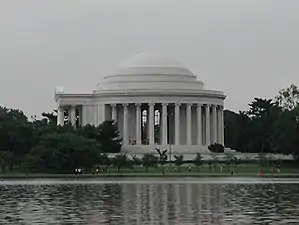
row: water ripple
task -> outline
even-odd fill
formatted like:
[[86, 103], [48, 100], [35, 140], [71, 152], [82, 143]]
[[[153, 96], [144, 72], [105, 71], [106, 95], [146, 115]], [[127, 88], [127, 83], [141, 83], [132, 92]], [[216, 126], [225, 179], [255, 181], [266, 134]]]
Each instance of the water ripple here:
[[286, 182], [258, 182], [254, 183], [244, 182], [200, 182], [188, 180], [188, 182], [164, 182], [166, 180], [154, 182], [129, 182], [79, 181], [54, 181], [40, 180], [16, 181], [2, 181], [0, 187], [0, 224], [110, 224], [114, 225], [125, 224], [169, 224], [174, 225], [205, 224], [296, 224], [299, 220], [299, 184]]

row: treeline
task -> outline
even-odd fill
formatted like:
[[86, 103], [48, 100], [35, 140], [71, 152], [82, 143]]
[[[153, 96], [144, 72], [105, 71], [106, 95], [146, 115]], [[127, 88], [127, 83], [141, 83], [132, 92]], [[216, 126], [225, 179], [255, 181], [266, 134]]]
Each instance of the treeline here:
[[43, 118], [40, 120], [29, 121], [22, 111], [0, 107], [0, 164], [2, 172], [9, 170], [16, 170], [32, 172], [43, 172], [72, 173], [77, 168], [84, 168], [89, 171], [93, 165], [100, 164], [105, 153], [118, 153], [121, 149], [121, 140], [119, 137], [118, 131], [113, 121], [106, 121], [97, 127], [88, 125], [89, 126], [75, 128], [68, 124], [61, 127], [56, 125], [56, 117], [55, 113], [43, 113]]
[[249, 105], [249, 110], [237, 113], [227, 110], [224, 112], [225, 134], [225, 146], [242, 152], [257, 153], [273, 153], [292, 154], [297, 160], [299, 155], [299, 90], [297, 86], [291, 85], [290, 87], [281, 90], [275, 98], [271, 99], [267, 99], [255, 98]]
[[[62, 127], [57, 127], [56, 122], [57, 118], [56, 113], [43, 113], [40, 120], [35, 119], [29, 120], [22, 111], [0, 107], [0, 166], [3, 171], [12, 170], [43, 172], [71, 173], [77, 168], [82, 168], [89, 170], [99, 165], [112, 165], [119, 165], [124, 163], [124, 155], [118, 154], [113, 162], [107, 158], [107, 153], [119, 153], [121, 149], [121, 141], [116, 125], [111, 121], [106, 121], [97, 127], [88, 125], [88, 126], [75, 128], [67, 123]], [[225, 109], [224, 117], [225, 129], [225, 146], [242, 152], [257, 153], [273, 153], [292, 154], [297, 161], [299, 157], [299, 89], [294, 85], [280, 91], [276, 97], [272, 99], [267, 99], [255, 98], [249, 105], [249, 110], [236, 113]], [[152, 155], [145, 155], [143, 159], [142, 165], [147, 165], [156, 160]]]

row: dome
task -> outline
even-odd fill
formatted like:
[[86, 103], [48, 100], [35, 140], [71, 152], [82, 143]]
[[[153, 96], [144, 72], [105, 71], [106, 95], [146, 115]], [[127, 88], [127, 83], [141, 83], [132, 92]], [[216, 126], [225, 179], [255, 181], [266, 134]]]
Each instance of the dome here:
[[174, 60], [167, 56], [161, 54], [141, 53], [136, 55], [135, 55], [124, 60], [118, 65], [114, 72], [105, 78], [108, 78], [114, 76], [119, 76], [124, 75], [122, 76], [143, 75], [175, 75], [177, 76], [182, 75], [189, 76], [195, 78], [197, 77], [189, 70], [180, 63]]
[[[203, 85], [202, 81], [197, 81], [195, 75], [187, 68], [180, 63], [173, 59], [165, 55], [159, 54], [145, 53], [141, 53], [123, 60], [116, 68], [116, 69], [105, 77], [104, 78], [103, 82], [99, 84], [99, 89], [166, 89], [170, 89], [175, 86], [165, 84], [175, 84], [176, 87], [180, 89], [202, 89]], [[182, 87], [183, 84], [186, 87]]]

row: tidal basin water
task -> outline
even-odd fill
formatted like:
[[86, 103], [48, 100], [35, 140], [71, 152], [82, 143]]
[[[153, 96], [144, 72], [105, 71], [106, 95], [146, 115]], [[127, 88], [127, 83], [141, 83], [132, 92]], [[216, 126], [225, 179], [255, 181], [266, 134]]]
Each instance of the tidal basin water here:
[[1, 180], [0, 185], [0, 224], [113, 224], [117, 225], [126, 224], [132, 225], [137, 224], [169, 224], [173, 225], [198, 224], [299, 224], [299, 179], [242, 179], [238, 178], [188, 179], [156, 179], [142, 179], [90, 180], [86, 179], [70, 180], [49, 179], [37, 180]]

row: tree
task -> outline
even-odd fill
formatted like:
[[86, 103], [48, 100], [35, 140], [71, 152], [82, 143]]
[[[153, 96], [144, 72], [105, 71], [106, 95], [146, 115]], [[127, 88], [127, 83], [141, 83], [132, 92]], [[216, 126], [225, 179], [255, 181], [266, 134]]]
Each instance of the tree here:
[[216, 153], [223, 153], [224, 151], [224, 147], [223, 145], [218, 143], [216, 143], [209, 145], [208, 148], [211, 152]]
[[141, 160], [135, 155], [131, 155], [132, 160], [133, 162], [134, 172], [136, 172], [136, 166], [141, 164]]
[[119, 153], [121, 150], [122, 144], [121, 146], [121, 141], [122, 141], [119, 137], [119, 132], [114, 121], [104, 121], [103, 123], [99, 125], [98, 129], [100, 134], [99, 136], [99, 140], [98, 140], [101, 144], [101, 148], [102, 152], [109, 153]]
[[42, 116], [46, 121], [48, 124], [52, 124], [56, 125], [57, 123], [57, 110], [53, 111], [55, 112], [49, 113], [44, 112], [43, 111]]
[[[210, 162], [214, 164], [215, 169], [216, 169], [218, 161], [219, 161], [218, 154], [213, 152], [211, 155], [212, 160]], [[211, 167], [210, 165], [210, 169], [211, 171]]]
[[224, 140], [227, 147], [234, 149], [238, 149], [237, 140], [239, 139], [235, 138], [239, 135], [239, 131], [240, 127], [238, 125], [238, 114], [232, 111], [228, 110], [224, 110]]
[[151, 167], [153, 167], [157, 165], [158, 159], [156, 156], [151, 153], [146, 153], [148, 154], [144, 154], [142, 158], [142, 164], [146, 169], [147, 173], [148, 172], [148, 168]]
[[163, 175], [164, 173], [164, 166], [163, 166], [164, 164], [167, 160], [167, 154], [166, 156], [167, 150], [163, 150], [163, 151], [158, 148], [155, 148], [157, 152], [159, 155], [159, 159], [161, 167], [162, 173]]
[[0, 162], [1, 172], [5, 172], [7, 167], [11, 169], [14, 163], [14, 154], [12, 152], [8, 151], [0, 151]]
[[35, 170], [42, 172], [72, 173], [77, 168], [84, 168], [88, 171], [90, 171], [90, 168], [97, 163], [98, 156], [100, 149], [98, 145], [95, 140], [85, 138], [77, 134], [71, 133], [51, 133], [43, 136], [35, 147], [32, 148], [27, 159], [30, 161], [26, 164]]
[[113, 163], [116, 167], [117, 165], [117, 170], [118, 172], [122, 172], [122, 168], [126, 166], [128, 161], [127, 154], [128, 153], [121, 153], [116, 155], [115, 155], [113, 159], [112, 160]]
[[226, 165], [230, 168], [234, 161], [234, 157], [235, 158], [233, 154], [229, 153], [225, 153], [225, 155], [224, 159], [226, 163]]
[[271, 147], [270, 143], [271, 129], [278, 116], [280, 115], [281, 110], [276, 103], [269, 99], [262, 99], [257, 98], [249, 105], [250, 109], [248, 113], [251, 119], [250, 131], [249, 134], [251, 138], [249, 144], [249, 148], [248, 146], [250, 152], [271, 152], [270, 146]]
[[198, 173], [199, 172], [199, 168], [203, 163], [202, 158], [203, 160], [203, 158], [200, 153], [196, 153], [196, 157], [193, 159], [195, 167], [196, 165], [198, 169]]
[[257, 157], [259, 164], [259, 166], [262, 168], [266, 166], [268, 162], [268, 160], [264, 153], [259, 153], [258, 155], [258, 159]]
[[103, 167], [104, 165], [104, 172], [107, 172], [108, 171], [108, 167], [109, 167], [112, 161], [108, 156], [106, 153], [102, 153], [100, 154], [99, 155], [99, 159], [98, 164], [102, 165]]
[[5, 155], [12, 153], [14, 155], [13, 160], [13, 164], [19, 164], [24, 156], [28, 153], [34, 144], [33, 139], [33, 130], [31, 124], [26, 117], [23, 112], [19, 110], [11, 109], [0, 107], [0, 151], [6, 151], [11, 152]]
[[175, 161], [174, 162], [177, 167], [179, 172], [180, 172], [180, 166], [184, 163], [184, 159], [183, 155], [177, 155], [179, 156], [174, 155]]
[[224, 159], [226, 163], [226, 164], [230, 169], [232, 165], [236, 166], [237, 168], [237, 172], [238, 170], [238, 165], [239, 161], [237, 157], [236, 157], [231, 153], [226, 153]]
[[288, 87], [279, 91], [278, 95], [275, 98], [275, 100], [278, 104], [281, 107], [285, 110], [291, 111], [292, 110], [297, 107], [297, 106], [299, 102], [299, 89], [296, 85], [292, 84]]

